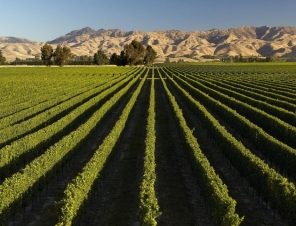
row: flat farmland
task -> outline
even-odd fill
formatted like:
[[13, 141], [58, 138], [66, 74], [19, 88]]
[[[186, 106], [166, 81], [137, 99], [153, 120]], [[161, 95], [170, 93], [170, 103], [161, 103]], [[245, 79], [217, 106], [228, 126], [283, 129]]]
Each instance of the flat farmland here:
[[0, 225], [18, 226], [23, 225], [169, 225], [296, 225], [296, 64], [253, 63], [245, 64], [185, 64], [170, 63], [149, 67], [100, 67], [30, 68], [23, 67], [9, 68], [0, 68]]

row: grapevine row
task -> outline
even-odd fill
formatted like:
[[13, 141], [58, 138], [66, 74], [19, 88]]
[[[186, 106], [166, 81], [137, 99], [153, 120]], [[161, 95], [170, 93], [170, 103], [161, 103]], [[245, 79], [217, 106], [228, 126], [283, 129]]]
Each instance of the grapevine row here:
[[156, 140], [155, 129], [155, 100], [154, 77], [154, 70], [152, 76], [150, 93], [150, 97], [148, 113], [147, 126], [146, 128], [147, 134], [145, 142], [145, 148], [144, 167], [143, 178], [142, 183], [140, 189], [140, 214], [141, 224], [144, 226], [148, 226], [157, 225], [156, 218], [160, 215], [158, 201], [155, 192], [155, 185], [156, 177], [155, 166], [156, 168], [155, 159], [155, 144]]
[[213, 111], [217, 115], [234, 128], [239, 128], [239, 133], [251, 140], [257, 150], [261, 151], [263, 155], [268, 157], [270, 161], [278, 165], [282, 170], [286, 171], [288, 175], [296, 176], [296, 150], [279, 141], [265, 132], [259, 127], [248, 120], [226, 105], [218, 101], [197, 89], [180, 78], [176, 77], [173, 79], [178, 82], [178, 84], [190, 92], [192, 96], [196, 97], [201, 103]]
[[261, 101], [256, 104], [260, 107], [261, 104], [267, 104], [265, 103], [271, 104], [278, 107], [283, 108], [289, 111], [294, 112], [296, 108], [296, 105], [286, 101], [279, 100], [279, 96], [277, 95], [273, 95], [273, 97], [269, 97], [270, 93], [264, 92], [266, 93], [262, 94], [258, 93], [258, 90], [251, 91], [253, 90], [246, 86], [242, 86], [240, 89], [240, 84], [231, 85], [231, 83], [229, 80], [227, 83], [220, 81], [216, 81], [215, 78], [206, 78], [199, 76], [195, 74], [194, 76], [197, 80], [199, 77], [199, 81], [203, 81], [201, 79], [209, 81], [221, 87], [225, 88], [227, 92], [229, 92], [230, 96], [232, 96], [232, 94], [228, 91], [234, 91], [243, 95], [241, 96], [234, 93], [235, 97], [243, 101], [245, 99], [240, 99], [245, 97], [242, 96], [252, 97], [252, 101], [251, 99], [250, 101], [255, 103], [253, 99]]
[[251, 106], [245, 103], [230, 97], [222, 93], [210, 88], [205, 86], [197, 81], [195, 81], [189, 78], [184, 78], [188, 83], [193, 85], [195, 88], [199, 89], [214, 98], [218, 100], [227, 105], [259, 126], [273, 136], [290, 146], [296, 149], [295, 139], [296, 141], [296, 128], [271, 115], [270, 115], [265, 112], [261, 110]]
[[[2, 118], [0, 120], [0, 129], [2, 129], [11, 125], [18, 123], [36, 115], [62, 103], [82, 94], [88, 92], [97, 88], [105, 83], [109, 82], [108, 79], [104, 79], [106, 80], [103, 80], [98, 83], [92, 83], [92, 85], [88, 85], [80, 88], [76, 86], [67, 89], [66, 90], [64, 86], [60, 93], [54, 93], [54, 98], [52, 98], [52, 94], [43, 95], [38, 93], [42, 98], [42, 99], [46, 97], [47, 101], [42, 101], [42, 102], [24, 109], [22, 110], [17, 109], [17, 111], [10, 115]], [[32, 97], [28, 97], [31, 98], [37, 99], [38, 98]]]
[[21, 159], [21, 157], [26, 158], [29, 156], [34, 156], [37, 151], [47, 145], [45, 144], [55, 137], [59, 137], [63, 135], [67, 130], [66, 128], [71, 126], [73, 122], [78, 120], [87, 112], [92, 108], [97, 105], [110, 95], [120, 88], [128, 83], [132, 79], [132, 75], [124, 79], [119, 78], [113, 81], [113, 83], [118, 82], [117, 84], [109, 88], [110, 84], [105, 84], [102, 88], [107, 89], [98, 95], [81, 105], [65, 116], [52, 124], [41, 129], [18, 140], [14, 142], [10, 145], [8, 145], [1, 149], [0, 168], [1, 174], [5, 176], [6, 170], [11, 169], [9, 168], [14, 168]]
[[[29, 108], [36, 105], [44, 103], [49, 98], [59, 96], [64, 94], [68, 92], [68, 89], [72, 90], [87, 87], [92, 85], [94, 81], [89, 81], [82, 78], [79, 80], [74, 81], [79, 84], [70, 85], [65, 83], [53, 81], [50, 85], [42, 86], [43, 90], [32, 90], [32, 91], [28, 88], [25, 90], [29, 93], [24, 93], [24, 90], [14, 90], [12, 86], [10, 92], [14, 92], [15, 95], [10, 98], [6, 95], [5, 90], [2, 95], [6, 96], [4, 100], [0, 105], [3, 110], [1, 111], [0, 118], [4, 118], [5, 117]], [[80, 86], [82, 82], [83, 86]], [[31, 83], [31, 81], [28, 82]]]
[[191, 159], [192, 165], [197, 176], [202, 192], [210, 207], [212, 211], [213, 218], [217, 225], [230, 226], [238, 225], [242, 222], [243, 218], [239, 218], [239, 217], [235, 212], [236, 201], [229, 196], [227, 187], [223, 183], [212, 167], [207, 159], [200, 149], [196, 139], [193, 135], [189, 127], [187, 126], [181, 110], [176, 102], [174, 97], [169, 90], [161, 75], [161, 80], [164, 87], [165, 91], [168, 96], [174, 111], [176, 117], [179, 124], [180, 130], [184, 137], [184, 141], [186, 145], [190, 152]]
[[296, 207], [296, 187], [286, 179], [271, 168], [259, 158], [252, 153], [231, 135], [212, 115], [208, 112], [206, 108], [197, 101], [185, 90], [169, 77], [168, 77], [173, 83], [185, 100], [192, 108], [194, 112], [203, 123], [211, 135], [219, 145], [225, 156], [230, 160], [232, 164], [240, 173], [244, 177], [248, 180], [251, 186], [253, 186], [266, 202], [270, 202], [272, 208], [277, 209], [283, 218], [285, 220], [291, 225], [296, 225], [296, 217], [294, 211]]
[[195, 77], [189, 75], [188, 77], [192, 78], [193, 80], [197, 81], [206, 86], [217, 91], [234, 98], [238, 100], [256, 108], [276, 117], [288, 123], [293, 126], [296, 126], [296, 116], [294, 112], [296, 106], [292, 107], [291, 111], [289, 111], [283, 108], [275, 106], [264, 101], [259, 100], [252, 98], [250, 92], [248, 96], [242, 94], [235, 91], [231, 90], [228, 88], [224, 88], [220, 86], [216, 85], [211, 82], [209, 82], [204, 79], [202, 80]]
[[[59, 222], [55, 225], [60, 226], [65, 226], [72, 225], [75, 221], [79, 215], [79, 211], [83, 209], [83, 205], [85, 204], [88, 199], [91, 192], [95, 185], [95, 181], [99, 180], [102, 175], [100, 174], [108, 159], [125, 126], [127, 120], [139, 94], [146, 79], [143, 79], [130, 99], [128, 103], [124, 109], [119, 119], [109, 134], [104, 140], [95, 153], [91, 159], [82, 170], [82, 172], [68, 185], [66, 190], [65, 190], [63, 199], [59, 203]], [[147, 74], [143, 77], [146, 78]]]
[[[266, 90], [261, 87], [253, 88], [251, 86], [247, 85], [243, 85], [242, 82], [242, 81], [235, 82], [237, 81], [227, 81], [227, 85], [228, 84], [233, 87], [234, 87], [241, 92], [245, 92], [247, 96], [249, 92], [250, 93], [256, 94], [256, 97], [254, 96], [256, 98], [261, 98], [261, 100], [264, 100], [263, 97], [268, 97], [267, 100], [267, 102], [274, 103], [274, 104], [287, 109], [288, 110], [293, 110], [291, 109], [295, 104], [296, 106], [296, 100], [292, 98], [285, 96], [284, 95], [275, 93], [276, 92]], [[223, 84], [222, 80], [218, 82], [219, 84]]]
[[[196, 75], [196, 71], [202, 77], [211, 78], [218, 81], [230, 83], [234, 82], [239, 85], [243, 84], [249, 88], [247, 89], [254, 88], [262, 92], [267, 92], [275, 98], [282, 99], [295, 104], [296, 102], [295, 98], [296, 96], [294, 91], [295, 87], [293, 86], [289, 89], [285, 89], [281, 90], [278, 77], [284, 73], [282, 71], [274, 72], [274, 69], [270, 69], [267, 73], [261, 73], [257, 64], [255, 71], [252, 71], [251, 75], [247, 75], [251, 72], [242, 72], [243, 68], [237, 67], [241, 70], [230, 73], [220, 71], [227, 67], [224, 66], [219, 68], [220, 69], [213, 72], [215, 73], [205, 72], [201, 73], [196, 70], [200, 67], [184, 67], [184, 70], [191, 72], [193, 71]], [[287, 84], [293, 83], [294, 79], [293, 75], [287, 75], [286, 76], [287, 72], [283, 75], [286, 81], [290, 76], [292, 81]], [[270, 80], [275, 80], [276, 78], [277, 82], [275, 85], [274, 81], [270, 82]], [[173, 68], [178, 72], [179, 67]], [[212, 66], [207, 69], [216, 68], [215, 67]], [[193, 69], [188, 71], [188, 68]], [[230, 66], [231, 69], [234, 66]], [[268, 85], [265, 84], [268, 82]]]
[[95, 113], [83, 124], [77, 129], [61, 139], [61, 140], [51, 147], [43, 154], [34, 160], [24, 168], [21, 172], [17, 173], [6, 179], [0, 187], [0, 223], [4, 224], [8, 217], [11, 217], [16, 209], [23, 203], [35, 192], [39, 189], [42, 189], [54, 172], [65, 161], [78, 150], [85, 140], [88, 135], [94, 130], [96, 126], [106, 114], [137, 81], [139, 77], [139, 74], [135, 78], [119, 91], [111, 98]]
[[[13, 77], [8, 75], [5, 83], [5, 70], [2, 69], [2, 73], [1, 80], [4, 84], [2, 84], [1, 94], [2, 100], [0, 97], [1, 103], [0, 102], [1, 109], [0, 114], [0, 118], [14, 113], [38, 104], [47, 100], [48, 95], [56, 96], [61, 94], [59, 92], [66, 93], [68, 87], [81, 87], [81, 83], [84, 84], [90, 85], [98, 80], [105, 80], [103, 79], [111, 76], [105, 74], [102, 76], [79, 76], [71, 75], [72, 79], [70, 80], [68, 76], [61, 74], [60, 69], [52, 74], [50, 74], [49, 68], [45, 71], [46, 75], [39, 75], [43, 73], [42, 72], [40, 67], [38, 70], [38, 75], [34, 75], [33, 71], [27, 71], [30, 75], [25, 74], [21, 76], [15, 75], [13, 76], [19, 76], [16, 78], [11, 78]], [[127, 69], [129, 74], [138, 69], [132, 69]], [[19, 82], [11, 84], [12, 79]], [[20, 74], [27, 73], [23, 69]], [[93, 69], [83, 70], [86, 71], [94, 71]], [[124, 72], [124, 69], [120, 69], [120, 71]], [[77, 68], [74, 68], [74, 69], [76, 73]], [[67, 67], [67, 71], [71, 70]], [[41, 82], [43, 85], [39, 86]], [[55, 74], [58, 73], [58, 76]], [[4, 77], [4, 82], [3, 79], [3, 75]]]
[[37, 130], [45, 126], [56, 119], [66, 114], [73, 109], [78, 106], [83, 102], [97, 95], [104, 90], [115, 84], [123, 78], [120, 77], [96, 88], [88, 91], [78, 96], [74, 97], [69, 100], [64, 102], [37, 115], [36, 116], [25, 121], [0, 130], [0, 145], [7, 144], [12, 141], [29, 133], [33, 130]]

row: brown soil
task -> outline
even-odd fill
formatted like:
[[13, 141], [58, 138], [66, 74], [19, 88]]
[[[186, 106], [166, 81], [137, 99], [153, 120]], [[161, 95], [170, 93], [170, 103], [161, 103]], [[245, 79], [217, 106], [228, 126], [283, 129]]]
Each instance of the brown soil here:
[[[63, 170], [61, 168], [59, 174], [52, 178], [47, 188], [40, 195], [38, 194], [33, 198], [24, 211], [23, 209], [18, 211], [15, 217], [9, 221], [9, 226], [22, 226], [26, 225], [33, 226], [40, 226], [38, 225], [47, 226], [53, 226], [57, 221], [54, 203], [60, 200], [63, 196], [64, 191], [68, 185], [77, 175], [92, 156], [94, 152], [102, 142], [112, 128], [119, 117], [125, 105], [130, 98], [132, 91], [130, 91], [116, 105], [97, 127], [92, 136], [89, 137], [83, 149], [76, 153], [73, 159], [65, 166]], [[134, 90], [137, 86], [136, 84], [132, 90]]]
[[149, 99], [150, 81], [147, 80], [145, 83], [141, 92], [130, 115], [122, 136], [114, 150], [115, 154], [110, 163], [105, 171], [104, 180], [100, 183], [99, 188], [98, 195], [93, 197], [90, 206], [81, 219], [81, 226], [85, 225], [89, 226], [94, 225], [110, 225], [114, 226], [119, 225], [139, 225], [140, 223], [139, 218], [140, 188], [143, 172], [143, 162], [145, 146], [146, 130], [147, 119], [148, 115]]
[[[89, 203], [80, 218], [80, 226], [106, 225], [140, 225], [139, 212], [139, 202], [140, 188], [143, 172], [143, 160], [145, 148], [146, 128], [148, 113], [151, 80], [149, 79], [145, 83], [131, 114], [121, 137], [113, 151], [113, 155], [103, 172], [103, 177], [98, 183], [98, 192], [93, 194]], [[156, 161], [156, 181], [155, 188], [161, 214], [157, 219], [158, 225], [189, 225], [210, 226], [214, 225], [210, 213], [200, 192], [199, 185], [192, 171], [187, 158], [186, 149], [183, 147], [171, 104], [163, 88], [161, 80], [157, 79], [155, 83], [156, 105], [156, 149], [155, 153]], [[252, 226], [271, 225], [285, 225], [276, 214], [273, 220], [273, 212], [256, 194], [249, 186], [245, 179], [240, 176], [227, 160], [223, 156], [218, 146], [198, 119], [169, 82], [165, 80], [182, 109], [185, 118], [202, 149], [217, 173], [228, 187], [229, 195], [237, 201], [236, 213], [245, 217], [242, 225]], [[131, 90], [111, 111], [89, 139], [85, 146], [62, 171], [53, 178], [48, 187], [42, 193], [35, 196], [25, 210], [19, 210], [15, 218], [9, 222], [9, 226], [21, 226], [25, 225], [38, 226], [54, 225], [57, 220], [53, 203], [60, 200], [67, 185], [78, 174], [116, 122], [132, 93]]]
[[[202, 124], [195, 116], [190, 109], [184, 102], [181, 97], [177, 93], [172, 85], [169, 85], [170, 89], [173, 93], [182, 109], [183, 113], [188, 125], [194, 130], [193, 134], [194, 134], [202, 150], [209, 160], [211, 164], [214, 168], [216, 172], [227, 186], [229, 191], [229, 195], [237, 201], [236, 211], [240, 216], [244, 216], [244, 220], [241, 225], [251, 226], [272, 225], [284, 225], [281, 219], [276, 215], [274, 220], [273, 217], [274, 212], [269, 207], [269, 206], [262, 202], [255, 192], [250, 187], [245, 179], [240, 176], [228, 161], [228, 160], [224, 158], [219, 148], [219, 144], [216, 143], [207, 132], [206, 128], [204, 128]], [[222, 124], [225, 126], [227, 124]]]
[[201, 195], [196, 181], [190, 168], [185, 151], [181, 143], [173, 112], [160, 80], [155, 80], [156, 104], [156, 178], [156, 192], [160, 208], [161, 214], [157, 221], [159, 225], [213, 225], [211, 218], [204, 205], [204, 200]]

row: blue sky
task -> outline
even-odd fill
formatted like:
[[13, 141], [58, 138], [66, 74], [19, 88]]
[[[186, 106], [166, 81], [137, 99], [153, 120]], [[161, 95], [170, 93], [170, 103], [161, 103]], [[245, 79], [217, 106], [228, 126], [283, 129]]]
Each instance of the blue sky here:
[[40, 0], [0, 0], [0, 36], [13, 36], [26, 38], [37, 41], [50, 41], [73, 30], [76, 30], [88, 26], [96, 30], [102, 28], [109, 29], [118, 28], [126, 31], [137, 30], [147, 31], [177, 29], [182, 31], [207, 30], [214, 28], [223, 29], [232, 28], [249, 25], [254, 26], [291, 26], [296, 27], [296, 0], [230, 0], [226, 1], [216, 0], [151, 0], [147, 1], [133, 0], [55, 0], [48, 1]]

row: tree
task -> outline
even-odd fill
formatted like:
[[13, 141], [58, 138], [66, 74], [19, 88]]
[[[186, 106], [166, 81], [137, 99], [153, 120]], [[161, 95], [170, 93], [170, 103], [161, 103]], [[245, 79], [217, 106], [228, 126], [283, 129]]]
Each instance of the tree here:
[[44, 44], [41, 48], [41, 58], [45, 63], [48, 66], [52, 64], [51, 58], [53, 57], [53, 48], [52, 46], [48, 44]]
[[124, 47], [123, 51], [120, 52], [120, 56], [115, 53], [112, 54], [110, 58], [110, 64], [121, 66], [127, 65], [139, 65], [144, 63], [149, 66], [152, 65], [155, 59], [157, 54], [151, 46], [149, 45], [145, 48], [141, 43], [135, 40], [133, 40], [130, 44], [126, 44]]
[[243, 59], [242, 54], [239, 54], [239, 62], [243, 62]]
[[70, 59], [74, 57], [74, 56], [71, 52], [70, 48], [66, 46], [62, 47], [61, 45], [58, 45], [54, 53], [53, 54], [54, 60], [56, 64], [60, 66], [64, 66], [67, 62]]
[[6, 59], [3, 55], [2, 50], [0, 50], [0, 65], [3, 65], [5, 63]]
[[113, 53], [110, 58], [109, 64], [110, 62], [111, 65], [115, 65], [120, 66], [121, 65], [120, 56], [119, 56], [115, 53]]
[[124, 47], [124, 53], [126, 61], [127, 64], [132, 65], [136, 65], [143, 64], [144, 56], [145, 58], [146, 51], [143, 45], [139, 42], [135, 40], [133, 40], [130, 44], [126, 44]]
[[125, 52], [123, 51], [122, 50], [119, 57], [119, 61], [121, 66], [125, 66], [127, 63], [127, 59], [125, 55]]
[[104, 65], [109, 63], [109, 59], [108, 58], [103, 51], [99, 50], [98, 49], [97, 53], [94, 54], [94, 64], [100, 65]]
[[94, 61], [92, 56], [84, 55], [80, 56], [76, 56], [73, 60], [75, 60], [71, 63], [76, 64], [85, 65], [89, 65], [93, 64]]
[[157, 55], [156, 51], [149, 45], [146, 48], [146, 55], [144, 59], [145, 63], [147, 66], [151, 66], [153, 63]]
[[170, 58], [168, 57], [167, 56], [164, 62], [165, 63], [170, 63]]

